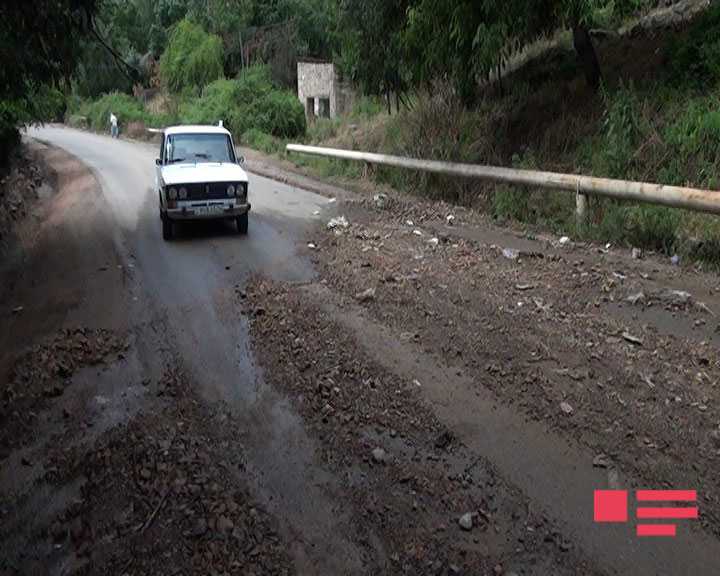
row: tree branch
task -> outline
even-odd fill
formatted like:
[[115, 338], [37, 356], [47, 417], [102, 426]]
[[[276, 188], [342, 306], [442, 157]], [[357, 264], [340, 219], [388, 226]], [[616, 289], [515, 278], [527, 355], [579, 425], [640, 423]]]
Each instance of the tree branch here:
[[97, 40], [112, 56], [119, 70], [131, 83], [135, 83], [139, 75], [139, 71], [124, 60], [101, 36], [94, 24], [94, 20], [90, 20], [90, 29]]

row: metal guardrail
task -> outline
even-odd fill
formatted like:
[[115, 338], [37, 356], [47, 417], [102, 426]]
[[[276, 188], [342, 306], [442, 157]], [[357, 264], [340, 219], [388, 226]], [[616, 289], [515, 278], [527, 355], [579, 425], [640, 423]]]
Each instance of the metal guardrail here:
[[419, 171], [481, 179], [516, 185], [574, 192], [577, 197], [577, 212], [579, 219], [584, 219], [587, 209], [587, 196], [602, 196], [720, 215], [720, 192], [708, 190], [578, 175], [446, 162], [411, 158], [380, 154], [293, 144], [287, 144], [286, 151], [396, 167]]

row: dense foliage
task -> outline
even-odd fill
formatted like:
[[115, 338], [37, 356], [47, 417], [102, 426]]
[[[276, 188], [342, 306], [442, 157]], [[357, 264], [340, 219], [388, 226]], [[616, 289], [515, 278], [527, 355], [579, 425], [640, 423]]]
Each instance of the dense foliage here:
[[174, 26], [171, 32], [168, 44], [162, 58], [162, 73], [167, 89], [174, 93], [180, 93], [186, 90], [198, 92], [205, 86], [221, 77], [223, 73], [222, 56], [222, 42], [219, 37], [205, 32], [202, 27], [191, 19], [185, 18]]
[[180, 111], [180, 121], [191, 124], [210, 123], [214, 124], [221, 120], [231, 130], [238, 134], [254, 129], [278, 137], [295, 138], [305, 133], [305, 118], [303, 106], [294, 93], [279, 89], [273, 82], [267, 67], [255, 66], [232, 80], [219, 80], [206, 87], [201, 97], [184, 106]]
[[22, 2], [0, 2], [0, 88], [0, 164], [5, 160], [10, 149], [17, 141], [16, 124], [57, 116], [63, 103], [58, 89], [67, 88], [67, 81], [76, 66], [82, 39], [93, 32], [92, 19], [97, 8], [98, 0], [75, 0], [71, 2], [40, 0], [32, 3]]

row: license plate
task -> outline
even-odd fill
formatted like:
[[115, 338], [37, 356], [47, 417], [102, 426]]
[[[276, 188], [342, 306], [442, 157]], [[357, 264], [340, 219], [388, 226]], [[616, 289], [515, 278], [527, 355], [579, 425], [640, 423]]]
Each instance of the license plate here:
[[213, 215], [222, 213], [224, 210], [224, 206], [220, 205], [212, 205], [208, 206], [199, 206], [194, 208], [195, 214], [198, 215]]

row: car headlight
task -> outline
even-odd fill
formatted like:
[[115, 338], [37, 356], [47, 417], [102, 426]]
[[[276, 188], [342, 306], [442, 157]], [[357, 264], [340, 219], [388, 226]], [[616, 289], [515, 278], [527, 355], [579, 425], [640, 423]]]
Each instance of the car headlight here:
[[187, 189], [183, 187], [184, 188], [180, 188], [178, 193], [179, 195], [179, 199], [183, 200], [187, 199]]
[[235, 190], [236, 192], [235, 186], [231, 184], [227, 188], [227, 194], [229, 197], [233, 197], [235, 194]]
[[174, 188], [170, 188], [168, 191], [168, 198], [172, 200], [175, 200], [177, 197], [177, 190]]
[[241, 196], [246, 196], [247, 194], [247, 183], [241, 183], [239, 184], [238, 185], [238, 195]]

